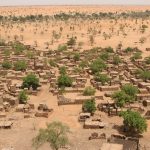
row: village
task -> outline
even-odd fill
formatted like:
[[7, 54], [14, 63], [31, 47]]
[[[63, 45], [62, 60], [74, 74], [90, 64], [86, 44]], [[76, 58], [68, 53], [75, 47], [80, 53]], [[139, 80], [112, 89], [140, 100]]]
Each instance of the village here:
[[[150, 49], [145, 38], [140, 38], [140, 42], [133, 46], [125, 46], [123, 42], [119, 42], [115, 48], [110, 46], [95, 46], [96, 40], [92, 34], [89, 39], [89, 47], [84, 46], [82, 43], [78, 43], [78, 38], [75, 36], [68, 36], [66, 42], [60, 44], [59, 41], [52, 45], [53, 50], [50, 49], [50, 44], [48, 43], [43, 46], [47, 48], [38, 47], [38, 42], [34, 41], [34, 45], [27, 44], [24, 40], [19, 40], [17, 35], [14, 40], [0, 40], [0, 136], [0, 149], [20, 150], [29, 150], [34, 149], [32, 145], [32, 140], [37, 134], [40, 128], [45, 128], [46, 124], [55, 121], [59, 121], [69, 126], [71, 132], [67, 135], [71, 143], [61, 147], [61, 149], [80, 150], [150, 150], [149, 142], [150, 130]], [[130, 117], [128, 121], [139, 119], [136, 127], [125, 124], [126, 115]], [[149, 26], [143, 25], [140, 32], [145, 32]], [[49, 150], [49, 145], [44, 145], [38, 149]], [[107, 41], [108, 36], [104, 35], [104, 41]], [[69, 29], [74, 31], [73, 26]], [[56, 33], [54, 33], [57, 41]], [[146, 46], [142, 47], [145, 43]]]

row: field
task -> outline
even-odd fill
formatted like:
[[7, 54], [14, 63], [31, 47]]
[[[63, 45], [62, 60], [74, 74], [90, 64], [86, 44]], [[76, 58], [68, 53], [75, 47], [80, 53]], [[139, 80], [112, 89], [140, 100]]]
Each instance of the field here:
[[[108, 137], [112, 134], [125, 134], [119, 130], [123, 123], [123, 119], [117, 115], [108, 116], [108, 114], [97, 109], [95, 113], [95, 117], [100, 117], [102, 121], [106, 123], [106, 127], [102, 129], [83, 129], [83, 123], [78, 122], [79, 113], [82, 112], [82, 102], [77, 103], [71, 102], [67, 105], [58, 105], [59, 95], [63, 95], [66, 100], [73, 100], [82, 97], [83, 92], [85, 87], [91, 86], [96, 89], [95, 97], [96, 105], [105, 103], [109, 101], [113, 102], [112, 97], [107, 95], [118, 90], [103, 91], [102, 88], [106, 86], [112, 87], [116, 87], [120, 90], [124, 83], [131, 83], [139, 89], [139, 98], [143, 94], [147, 94], [148, 101], [150, 97], [150, 76], [146, 81], [138, 78], [133, 71], [140, 68], [150, 70], [149, 64], [145, 64], [145, 60], [150, 54], [150, 16], [150, 6], [32, 6], [30, 7], [0, 7], [0, 64], [6, 60], [12, 63], [12, 67], [7, 70], [1, 64], [0, 67], [0, 104], [2, 105], [4, 101], [4, 95], [11, 96], [17, 100], [21, 87], [22, 79], [31, 72], [37, 75], [40, 81], [40, 88], [35, 95], [34, 93], [29, 93], [29, 103], [34, 105], [35, 109], [30, 112], [30, 118], [23, 118], [26, 113], [20, 112], [16, 112], [17, 104], [11, 106], [10, 112], [6, 112], [6, 117], [0, 120], [13, 120], [13, 125], [11, 129], [0, 129], [0, 149], [13, 147], [16, 150], [33, 150], [32, 140], [37, 134], [40, 128], [45, 128], [46, 124], [55, 121], [60, 121], [70, 127], [71, 134], [69, 133], [70, 144], [68, 148], [61, 149], [80, 150], [99, 150], [104, 141], [100, 139], [88, 140], [89, 136], [94, 132], [100, 133], [105, 133]], [[104, 60], [108, 66], [101, 72], [110, 76], [112, 84], [107, 83], [99, 85], [94, 82], [94, 77], [89, 64], [99, 56], [101, 50], [104, 55], [105, 48], [111, 48], [115, 51], [109, 56], [108, 60]], [[75, 80], [71, 88], [66, 92], [60, 94], [57, 85], [57, 79], [60, 74], [60, 67], [66, 66], [67, 73]], [[47, 118], [41, 117], [35, 117], [34, 115], [40, 103], [44, 103], [54, 110]], [[150, 121], [147, 120], [148, 127], [147, 130], [140, 139], [140, 143], [141, 149], [150, 150], [149, 142], [150, 134]], [[15, 62], [26, 60], [27, 67], [22, 70], [15, 70]], [[122, 61], [122, 65], [114, 65], [112, 61], [115, 55], [120, 57]], [[142, 104], [142, 100], [137, 98], [138, 100], [135, 105], [139, 108], [143, 108]], [[46, 150], [51, 149], [48, 144], [44, 144], [39, 150]], [[126, 54], [123, 50], [128, 48], [133, 48], [133, 53]], [[134, 54], [140, 52], [140, 58], [134, 58], [130, 59]], [[14, 51], [17, 46], [23, 48], [23, 52]], [[141, 114], [144, 116], [145, 112], [150, 110], [148, 105]], [[69, 45], [68, 42], [72, 37], [76, 42]], [[70, 92], [69, 90], [75, 90], [76, 88], [82, 92]], [[9, 51], [9, 54], [4, 53], [5, 49]], [[10, 89], [15, 86], [15, 90]], [[133, 107], [133, 110], [137, 108]]]

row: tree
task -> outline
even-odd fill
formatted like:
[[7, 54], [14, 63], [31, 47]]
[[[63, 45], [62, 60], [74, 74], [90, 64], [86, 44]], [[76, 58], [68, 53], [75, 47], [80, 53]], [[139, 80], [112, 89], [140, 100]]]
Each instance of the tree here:
[[89, 86], [84, 89], [83, 94], [85, 96], [91, 96], [95, 94], [96, 90], [90, 86]]
[[2, 67], [6, 69], [11, 69], [12, 67], [12, 63], [6, 60], [5, 59], [2, 63]]
[[135, 61], [135, 60], [143, 58], [142, 57], [141, 53], [142, 54], [141, 52], [136, 52], [136, 54], [135, 52], [131, 58], [130, 57], [131, 61]]
[[24, 79], [23, 77], [23, 81], [22, 88], [28, 88], [28, 90], [31, 86], [33, 89], [34, 90], [36, 90], [38, 86], [39, 88], [39, 79], [35, 76], [37, 75], [31, 74], [27, 75]]
[[38, 134], [33, 140], [33, 146], [38, 149], [39, 147], [43, 145], [43, 144], [48, 142], [53, 150], [57, 150], [64, 146], [67, 146], [65, 145], [69, 144], [69, 140], [67, 136], [67, 135], [70, 131], [69, 132], [69, 127], [65, 125], [64, 125], [60, 122], [54, 122], [47, 124], [47, 128], [45, 129], [40, 129]]
[[133, 48], [129, 47], [128, 46], [125, 50], [126, 53], [130, 53], [133, 52]]
[[14, 67], [16, 71], [25, 71], [27, 67], [27, 65], [25, 61], [23, 60], [19, 60], [21, 61], [16, 61], [18, 62], [14, 63]]
[[58, 51], [66, 51], [67, 49], [67, 45], [63, 44], [65, 45], [59, 45], [58, 47]]
[[107, 52], [103, 52], [100, 54], [100, 58], [105, 61], [107, 61], [109, 58], [109, 53]]
[[110, 81], [110, 79], [106, 74], [102, 74], [96, 73], [94, 77], [94, 80], [98, 82], [101, 82], [102, 85], [106, 85], [104, 84]]
[[58, 82], [58, 87], [62, 88], [63, 87], [71, 87], [72, 85], [72, 81], [73, 83], [72, 77], [71, 79], [68, 75], [64, 74], [62, 74], [58, 77], [57, 84]]
[[137, 70], [136, 72], [139, 76], [142, 80], [143, 78], [143, 81], [147, 82], [147, 80], [150, 80], [150, 71], [148, 70]]
[[72, 47], [73, 46], [76, 44], [76, 38], [74, 37], [72, 37], [68, 40], [67, 45]]
[[122, 62], [121, 58], [117, 55], [113, 56], [113, 64], [117, 65], [121, 63]]
[[67, 67], [63, 66], [61, 68], [60, 66], [60, 71], [59, 71], [61, 75], [65, 75], [67, 73], [66, 68]]
[[123, 121], [125, 128], [126, 131], [130, 132], [134, 132], [140, 134], [138, 133], [142, 133], [147, 130], [147, 126], [146, 119], [141, 116], [140, 113], [128, 110], [129, 111], [121, 112], [120, 116], [121, 115], [123, 117], [124, 121]]
[[114, 92], [114, 95], [113, 93], [112, 97], [115, 101], [115, 103], [116, 103], [118, 107], [122, 107], [127, 103], [130, 101], [130, 97], [123, 91], [116, 91], [118, 92]]
[[93, 114], [96, 110], [96, 106], [95, 99], [90, 99], [92, 100], [88, 100], [84, 102], [82, 108], [84, 112], [88, 112]]
[[18, 97], [19, 101], [19, 102], [24, 104], [27, 103], [28, 97], [25, 91], [24, 90], [20, 92]]
[[109, 53], [114, 53], [114, 51], [112, 47], [107, 47], [106, 46], [105, 51]]
[[150, 56], [146, 58], [145, 57], [145, 62], [146, 64], [150, 64]]
[[90, 64], [90, 68], [92, 71], [92, 73], [96, 73], [103, 70], [104, 68], [105, 70], [107, 66], [102, 59], [100, 59], [100, 58], [95, 60]]
[[80, 59], [80, 54], [79, 53], [75, 53], [73, 57], [74, 61], [79, 61]]
[[138, 88], [134, 86], [131, 84], [127, 84], [123, 85], [121, 89], [128, 95], [132, 98], [130, 99], [133, 99], [134, 100], [136, 96], [136, 95], [138, 92]]

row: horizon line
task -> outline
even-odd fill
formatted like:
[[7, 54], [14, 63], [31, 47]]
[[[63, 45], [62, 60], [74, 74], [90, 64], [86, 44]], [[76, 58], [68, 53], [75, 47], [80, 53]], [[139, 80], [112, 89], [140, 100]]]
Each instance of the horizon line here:
[[0, 7], [31, 7], [36, 6], [34, 7], [39, 6], [48, 6], [46, 7], [51, 6], [98, 6], [96, 7], [101, 6], [142, 6], [140, 7], [145, 6], [146, 6], [150, 7], [150, 4], [50, 4], [46, 5], [45, 3], [45, 5], [37, 4], [36, 5], [32, 4], [26, 5], [27, 4], [23, 5], [0, 5]]

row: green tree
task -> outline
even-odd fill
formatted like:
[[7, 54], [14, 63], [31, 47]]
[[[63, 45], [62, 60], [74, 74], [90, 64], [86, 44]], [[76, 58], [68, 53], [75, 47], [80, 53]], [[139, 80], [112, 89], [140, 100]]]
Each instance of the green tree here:
[[150, 64], [150, 56], [146, 58], [145, 57], [145, 62], [146, 64]]
[[64, 45], [59, 45], [58, 47], [58, 51], [66, 51], [67, 49], [67, 45], [63, 44]]
[[61, 75], [65, 75], [67, 73], [66, 68], [67, 67], [63, 66], [59, 68], [61, 69], [59, 71]]
[[130, 96], [131, 100], [135, 100], [136, 95], [138, 92], [138, 88], [134, 86], [131, 84], [127, 84], [123, 85], [121, 89], [128, 95]]
[[57, 84], [58, 82], [58, 86], [59, 88], [66, 87], [71, 87], [72, 85], [72, 81], [73, 83], [72, 77], [71, 79], [68, 75], [64, 74], [62, 74], [58, 77]]
[[73, 57], [74, 61], [79, 61], [80, 59], [80, 54], [79, 53], [75, 53]]
[[27, 65], [25, 61], [23, 60], [19, 60], [21, 61], [16, 61], [18, 62], [14, 63], [14, 69], [17, 71], [25, 71], [27, 67]]
[[25, 91], [24, 90], [20, 92], [18, 97], [19, 101], [19, 102], [24, 104], [27, 103], [28, 97]]
[[143, 58], [142, 57], [142, 53], [141, 52], [137, 52], [133, 54], [133, 55], [130, 59], [132, 60], [130, 61], [135, 61], [135, 60]]
[[38, 86], [39, 88], [39, 79], [35, 76], [37, 75], [31, 74], [27, 75], [24, 79], [23, 77], [23, 81], [22, 88], [28, 88], [28, 90], [31, 86], [33, 89], [34, 90], [36, 90]]
[[12, 63], [6, 60], [5, 59], [2, 63], [2, 67], [6, 69], [11, 69], [12, 67]]
[[102, 71], [104, 69], [106, 69], [107, 65], [105, 63], [102, 59], [98, 59], [94, 60], [90, 65], [90, 69], [92, 70], [92, 73], [96, 73]]
[[115, 101], [115, 103], [116, 103], [118, 107], [123, 107], [126, 103], [130, 102], [130, 96], [128, 95], [123, 91], [116, 91], [118, 92], [114, 92], [114, 95], [113, 93], [112, 97]]
[[93, 114], [96, 110], [96, 106], [95, 99], [90, 99], [92, 100], [88, 100], [84, 102], [82, 108], [84, 112], [88, 112]]
[[140, 134], [138, 133], [142, 133], [147, 130], [147, 126], [146, 119], [141, 116], [140, 113], [128, 110], [129, 111], [121, 112], [120, 116], [121, 115], [123, 117], [124, 121], [123, 121], [126, 131], [131, 132], [132, 134], [132, 132]]
[[95, 94], [96, 90], [90, 86], [89, 86], [84, 89], [83, 94], [85, 96], [91, 96]]
[[105, 51], [109, 53], [114, 53], [114, 51], [112, 47], [107, 47], [106, 46]]
[[69, 145], [69, 140], [67, 135], [70, 131], [69, 132], [69, 127], [65, 125], [64, 125], [60, 122], [53, 122], [48, 124], [47, 123], [47, 128], [45, 129], [40, 129], [38, 134], [33, 140], [33, 146], [37, 149], [45, 143], [49, 143], [51, 147], [53, 150], [57, 150], [67, 145], [68, 143]]
[[117, 55], [113, 56], [113, 64], [117, 65], [121, 63], [122, 62], [121, 58]]
[[76, 38], [74, 37], [72, 37], [68, 40], [67, 45], [72, 47], [73, 46], [76, 44]]
[[125, 50], [126, 53], [130, 53], [133, 52], [133, 48], [129, 47], [128, 46]]
[[150, 80], [150, 71], [148, 70], [137, 70], [136, 72], [139, 76], [142, 80], [143, 78], [143, 81], [147, 82], [147, 80]]
[[110, 80], [110, 78], [105, 74], [96, 73], [94, 76], [94, 80], [98, 82], [101, 82], [102, 85], [105, 85], [106, 82], [107, 84]]
[[100, 58], [105, 61], [107, 61], [109, 58], [109, 53], [105, 51], [106, 52], [102, 52], [100, 55]]

